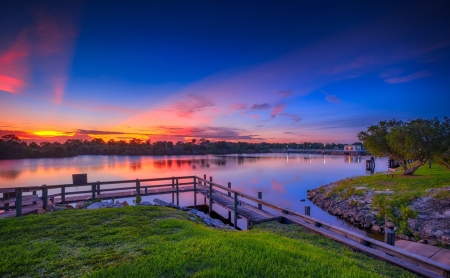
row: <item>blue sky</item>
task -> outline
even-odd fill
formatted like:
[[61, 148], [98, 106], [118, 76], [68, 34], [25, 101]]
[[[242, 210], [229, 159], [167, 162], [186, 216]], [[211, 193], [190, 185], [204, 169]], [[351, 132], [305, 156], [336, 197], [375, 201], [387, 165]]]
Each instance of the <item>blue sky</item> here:
[[41, 141], [100, 138], [111, 139], [189, 140], [203, 138], [213, 140], [289, 142], [319, 141], [353, 143], [358, 132], [383, 119], [405, 119], [449, 116], [450, 68], [450, 5], [445, 1], [415, 1], [411, 2], [391, 1], [364, 2], [360, 1], [209, 1], [7, 1], [0, 2], [0, 135], [14, 133], [24, 140]]

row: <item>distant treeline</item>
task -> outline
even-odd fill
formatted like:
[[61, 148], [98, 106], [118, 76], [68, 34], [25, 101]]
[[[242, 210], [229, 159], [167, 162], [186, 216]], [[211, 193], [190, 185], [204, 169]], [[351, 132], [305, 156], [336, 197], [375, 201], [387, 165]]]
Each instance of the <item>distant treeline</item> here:
[[193, 155], [216, 154], [266, 153], [270, 153], [276, 150], [283, 150], [287, 148], [300, 149], [343, 149], [344, 144], [328, 144], [308, 142], [299, 144], [293, 143], [258, 143], [236, 142], [219, 141], [213, 142], [203, 139], [198, 140], [194, 139], [190, 142], [185, 142], [179, 141], [175, 144], [170, 141], [160, 141], [152, 142], [149, 140], [133, 139], [128, 141], [122, 140], [116, 141], [112, 139], [107, 142], [99, 138], [95, 138], [91, 140], [68, 139], [65, 143], [53, 142], [42, 142], [38, 144], [34, 142], [28, 144], [20, 140], [16, 135], [11, 134], [3, 136], [0, 140], [0, 159], [37, 158], [51, 158], [68, 157], [80, 155]]

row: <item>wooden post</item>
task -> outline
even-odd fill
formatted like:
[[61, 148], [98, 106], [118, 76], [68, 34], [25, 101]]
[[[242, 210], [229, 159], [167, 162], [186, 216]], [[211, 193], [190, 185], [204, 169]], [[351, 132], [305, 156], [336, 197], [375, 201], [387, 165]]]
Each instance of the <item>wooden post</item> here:
[[61, 203], [64, 204], [65, 204], [65, 187], [63, 187], [65, 186], [61, 187]]
[[194, 209], [196, 209], [197, 200], [196, 195], [196, 188], [197, 182], [196, 177], [193, 178], [194, 188]]
[[[231, 223], [231, 211], [228, 211], [228, 219]], [[231, 182], [228, 182], [228, 188], [231, 189]], [[231, 197], [231, 193], [232, 192], [228, 191], [228, 196]]]
[[[35, 189], [32, 194], [33, 195], [36, 197], [37, 193]], [[36, 205], [36, 201], [33, 201], [33, 205]]]
[[100, 184], [99, 180], [97, 186], [96, 184], [97, 190], [97, 195], [100, 195], [101, 191]]
[[176, 203], [177, 201], [176, 205], [179, 206], [179, 180], [180, 179], [176, 178]]
[[[258, 199], [262, 200], [262, 192], [258, 192]], [[262, 210], [262, 206], [259, 202], [258, 205], [258, 209]]]
[[148, 194], [148, 190], [147, 192], [148, 188], [146, 186], [145, 188], [145, 194], [146, 196]]
[[[174, 177], [172, 177], [172, 188], [174, 188]], [[174, 193], [172, 193], [172, 202], [173, 204], [175, 200], [174, 199]]]
[[47, 209], [46, 208], [48, 204], [48, 189], [46, 185], [43, 185], [42, 192], [43, 208], [43, 209]]
[[[206, 205], [206, 201], [207, 197], [206, 197], [208, 194], [208, 189], [206, 189], [206, 193], [207, 193], [205, 197], [204, 198], [204, 205]], [[203, 184], [206, 188], [206, 175], [205, 173], [203, 178], [205, 181], [204, 180]]]
[[236, 192], [234, 192], [234, 228], [237, 229], [237, 220], [238, 214], [237, 209], [238, 201], [238, 197]]
[[140, 195], [140, 180], [138, 179], [136, 179], [136, 194], [139, 195]]
[[310, 216], [310, 206], [305, 206], [304, 209], [305, 215]]
[[22, 216], [22, 190], [21, 188], [17, 188], [15, 189], [16, 197], [15, 205], [16, 209], [16, 216]]
[[209, 212], [210, 216], [212, 212], [212, 200], [213, 202], [212, 197], [212, 176], [210, 176], [209, 191]]
[[92, 191], [92, 200], [95, 200], [95, 195], [96, 191], [95, 193], [96, 189], [96, 184], [94, 184], [91, 186], [92, 188], [91, 187]]
[[389, 229], [388, 228], [385, 232], [386, 236], [386, 243], [390, 245], [395, 246], [395, 232], [393, 230]]
[[9, 205], [9, 193], [3, 193], [4, 203], [4, 211], [8, 211], [10, 210]]

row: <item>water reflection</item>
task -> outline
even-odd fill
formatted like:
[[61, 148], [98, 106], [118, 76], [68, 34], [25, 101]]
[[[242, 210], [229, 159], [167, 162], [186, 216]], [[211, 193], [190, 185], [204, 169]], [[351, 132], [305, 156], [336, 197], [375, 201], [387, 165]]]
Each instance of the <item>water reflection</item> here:
[[[354, 156], [326, 156], [310, 154], [264, 154], [262, 155], [228, 155], [216, 156], [212, 155], [198, 156], [80, 156], [71, 158], [6, 160], [0, 161], [0, 187], [31, 186], [72, 183], [72, 174], [83, 173], [88, 173], [88, 181], [104, 181], [193, 175], [202, 176], [213, 176], [215, 182], [225, 185], [230, 181], [233, 188], [253, 196], [257, 196], [257, 192], [263, 192], [263, 199], [283, 207], [303, 213], [305, 206], [311, 206], [311, 216], [345, 227], [346, 224], [316, 207], [308, 201], [300, 202], [301, 199], [306, 199], [306, 190], [341, 179], [357, 175], [365, 175], [365, 160], [370, 158]], [[387, 171], [387, 161], [377, 163], [377, 171]]]

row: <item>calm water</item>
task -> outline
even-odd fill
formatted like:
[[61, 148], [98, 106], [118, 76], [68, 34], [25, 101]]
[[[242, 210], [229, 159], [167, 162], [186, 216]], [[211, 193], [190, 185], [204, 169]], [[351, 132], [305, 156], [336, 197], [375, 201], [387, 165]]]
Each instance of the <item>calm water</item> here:
[[[352, 226], [339, 219], [324, 212], [309, 201], [301, 202], [300, 199], [306, 199], [306, 190], [348, 177], [366, 175], [365, 164], [366, 157], [330, 156], [299, 154], [259, 154], [257, 155], [237, 155], [217, 156], [213, 155], [197, 156], [80, 156], [71, 158], [6, 160], [0, 161], [0, 187], [33, 186], [72, 183], [72, 174], [81, 173], [88, 173], [88, 181], [107, 181], [127, 179], [136, 179], [192, 175], [213, 177], [214, 182], [224, 185], [231, 181], [233, 188], [254, 196], [261, 190], [264, 199], [277, 205], [303, 213], [305, 206], [311, 206], [311, 216], [331, 223], [335, 226], [339, 226], [354, 230]], [[181, 205], [193, 205], [192, 193], [180, 194]], [[387, 159], [377, 159], [376, 164], [376, 171], [387, 171]], [[163, 195], [160, 199], [171, 201], [171, 195]], [[144, 200], [152, 201], [155, 196], [144, 197]]]

